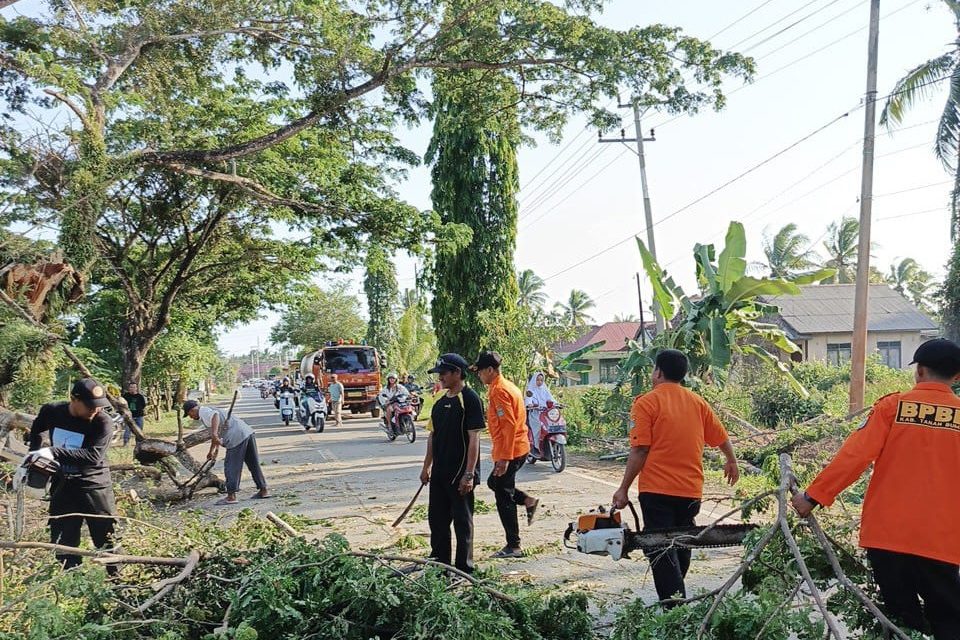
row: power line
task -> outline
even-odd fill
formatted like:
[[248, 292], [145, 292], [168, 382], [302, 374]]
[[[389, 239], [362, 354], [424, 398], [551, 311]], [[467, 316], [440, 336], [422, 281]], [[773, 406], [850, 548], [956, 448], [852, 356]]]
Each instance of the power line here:
[[916, 211], [904, 214], [900, 214], [896, 215], [877, 218], [876, 222], [883, 221], [900, 218], [913, 216], [935, 212], [944, 212], [946, 207], [938, 207], [940, 208], [929, 209], [920, 211]]
[[751, 45], [742, 52], [746, 53], [785, 33], [791, 29], [799, 25], [833, 5], [841, 0], [832, 0], [828, 4], [797, 20], [776, 32], [758, 42]]
[[[850, 111], [840, 115], [760, 162], [680, 208], [653, 224], [654, 227], [664, 222], [687, 210], [759, 169], [848, 116]], [[647, 229], [645, 228], [637, 232], [631, 234], [625, 238], [583, 260], [582, 260], [543, 279], [546, 281], [563, 274], [594, 259], [620, 245], [625, 243]]]
[[558, 173], [554, 174], [551, 181], [541, 193], [533, 201], [522, 207], [523, 211], [520, 220], [530, 216], [534, 210], [546, 203], [557, 194], [557, 188], [561, 188], [583, 168], [599, 158], [602, 152], [592, 145], [584, 147], [580, 153], [569, 167], [562, 171], [563, 165], [558, 169]]
[[766, 0], [739, 18], [735, 20], [707, 38], [708, 41], [711, 41], [734, 26], [738, 24], [758, 11], [775, 0]]

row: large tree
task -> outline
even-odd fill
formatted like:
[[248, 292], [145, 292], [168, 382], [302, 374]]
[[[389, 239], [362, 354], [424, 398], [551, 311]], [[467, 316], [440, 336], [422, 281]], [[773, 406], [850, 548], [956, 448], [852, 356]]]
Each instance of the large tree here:
[[[430, 237], [428, 219], [396, 199], [390, 185], [416, 157], [397, 143], [391, 128], [434, 112], [416, 83], [419, 74], [464, 71], [514, 87], [497, 95], [515, 102], [486, 104], [488, 110], [513, 109], [527, 123], [557, 137], [569, 113], [586, 111], [595, 124], [611, 124], [614, 116], [596, 107], [624, 89], [677, 112], [723, 101], [718, 88], [727, 74], [750, 75], [751, 63], [661, 25], [620, 32], [599, 27], [583, 14], [600, 8], [595, 0], [574, 0], [561, 7], [545, 0], [509, 0], [464, 4], [452, 10], [445, 0], [311, 3], [186, 0], [123, 2], [36, 0], [28, 14], [0, 20], [0, 78], [4, 111], [19, 114], [0, 128], [0, 163], [10, 219], [52, 225], [72, 264], [93, 274], [95, 284], [125, 291], [124, 379], [136, 380], [145, 354], [169, 322], [178, 299], [208, 306], [241, 289], [241, 299], [230, 301], [229, 310], [275, 295], [289, 277], [315, 267], [309, 251], [320, 249], [335, 259], [353, 259], [371, 235], [391, 245], [409, 245]], [[263, 235], [279, 226], [304, 244], [283, 248]], [[247, 277], [238, 285], [227, 265], [243, 266]]]
[[369, 318], [366, 335], [367, 343], [376, 347], [379, 351], [387, 356], [387, 362], [392, 363], [396, 355], [396, 345], [398, 332], [397, 309], [399, 298], [395, 269], [390, 256], [379, 243], [374, 242], [368, 249], [365, 264], [364, 290], [366, 295]]
[[547, 300], [547, 296], [543, 289], [546, 282], [531, 269], [527, 269], [517, 273], [517, 279], [519, 291], [519, 296], [517, 301], [518, 305], [533, 310], [542, 310], [543, 306]]
[[946, 335], [955, 341], [960, 340], [960, 241], [960, 144], [960, 3], [956, 0], [942, 0], [952, 15], [957, 34], [955, 39], [943, 54], [917, 65], [897, 82], [881, 114], [881, 124], [892, 126], [902, 122], [906, 114], [917, 100], [938, 93], [943, 81], [948, 80], [946, 99], [939, 121], [934, 142], [934, 153], [945, 169], [954, 179], [954, 187], [950, 196], [951, 217], [950, 222], [951, 254], [946, 267], [946, 277], [939, 293], [942, 304], [942, 322]]
[[278, 345], [289, 345], [304, 351], [317, 350], [327, 341], [343, 339], [359, 340], [365, 335], [366, 323], [360, 315], [360, 301], [356, 296], [348, 292], [345, 285], [337, 285], [327, 289], [314, 286], [305, 288], [302, 293], [288, 304], [279, 321], [271, 330], [270, 341]]
[[560, 315], [564, 324], [571, 327], [582, 327], [593, 322], [593, 318], [588, 314], [589, 310], [594, 308], [595, 304], [588, 294], [581, 290], [575, 289], [570, 292], [567, 303], [557, 303], [556, 308]]

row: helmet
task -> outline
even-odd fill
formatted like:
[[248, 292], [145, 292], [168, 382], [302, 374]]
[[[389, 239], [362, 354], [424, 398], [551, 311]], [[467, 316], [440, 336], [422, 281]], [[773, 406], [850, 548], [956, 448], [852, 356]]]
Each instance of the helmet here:
[[398, 372], [392, 371], [388, 374], [387, 379], [393, 378], [393, 379], [398, 381], [399, 377], [397, 373]]
[[305, 381], [312, 380], [316, 379], [315, 378], [315, 377], [312, 373], [308, 373], [304, 378]]
[[288, 376], [284, 376], [281, 382], [288, 383], [290, 382], [290, 378]]

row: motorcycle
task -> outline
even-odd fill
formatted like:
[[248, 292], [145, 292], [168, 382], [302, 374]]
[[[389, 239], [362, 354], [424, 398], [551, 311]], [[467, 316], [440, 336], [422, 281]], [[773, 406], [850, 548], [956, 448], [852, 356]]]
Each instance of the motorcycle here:
[[272, 394], [267, 386], [262, 386], [261, 385], [260, 390], [261, 399], [266, 399]]
[[[565, 420], [561, 412], [562, 406], [549, 401], [546, 407], [529, 406], [527, 412], [528, 438], [531, 442], [531, 451], [528, 455], [527, 462], [533, 464], [538, 461], [550, 461], [556, 473], [562, 472], [566, 465], [566, 454], [565, 450], [567, 427]], [[536, 442], [532, 441], [535, 425], [537, 434]]]
[[420, 396], [418, 391], [410, 391], [410, 403], [413, 410], [414, 416], [414, 420], [419, 420], [421, 411], [423, 406], [423, 402]]
[[384, 419], [383, 427], [387, 435], [388, 440], [392, 442], [400, 435], [405, 435], [411, 444], [416, 440], [416, 429], [414, 421], [414, 408], [409, 398], [403, 398], [395, 397], [388, 402], [394, 405], [391, 424], [388, 425]]
[[319, 434], [324, 431], [327, 408], [325, 400], [322, 394], [313, 395], [304, 393], [300, 401], [298, 416], [300, 423], [308, 431], [313, 427]]
[[284, 424], [288, 426], [295, 416], [296, 412], [296, 401], [295, 394], [288, 391], [284, 391], [278, 395], [277, 402], [277, 407], [280, 412], [280, 417]]

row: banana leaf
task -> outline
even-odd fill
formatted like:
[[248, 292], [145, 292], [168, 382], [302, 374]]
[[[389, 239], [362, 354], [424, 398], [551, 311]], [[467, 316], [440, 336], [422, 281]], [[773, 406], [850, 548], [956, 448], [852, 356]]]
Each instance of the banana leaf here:
[[725, 294], [727, 309], [731, 309], [736, 304], [760, 295], [795, 295], [800, 293], [800, 289], [796, 284], [783, 280], [776, 280], [765, 278], [756, 278], [745, 276], [736, 281]]
[[821, 282], [831, 278], [837, 273], [837, 270], [832, 268], [825, 268], [816, 271], [795, 275], [789, 278], [790, 281], [798, 285], [807, 285]]
[[792, 388], [798, 392], [804, 398], [809, 397], [809, 393], [806, 389], [792, 374], [789, 367], [785, 363], [762, 347], [748, 343], [741, 348], [743, 353], [756, 356], [761, 360], [770, 364], [776, 367], [786, 379]]
[[746, 239], [744, 227], [741, 223], [731, 220], [725, 240], [725, 246], [719, 257], [717, 270], [719, 287], [722, 292], [727, 293], [736, 282], [745, 276], [747, 264], [745, 259], [746, 251]]
[[675, 298], [674, 291], [678, 288], [672, 280], [663, 271], [641, 240], [637, 237], [637, 242], [644, 267], [652, 286], [655, 300], [663, 317], [668, 319], [673, 317], [675, 313]]

